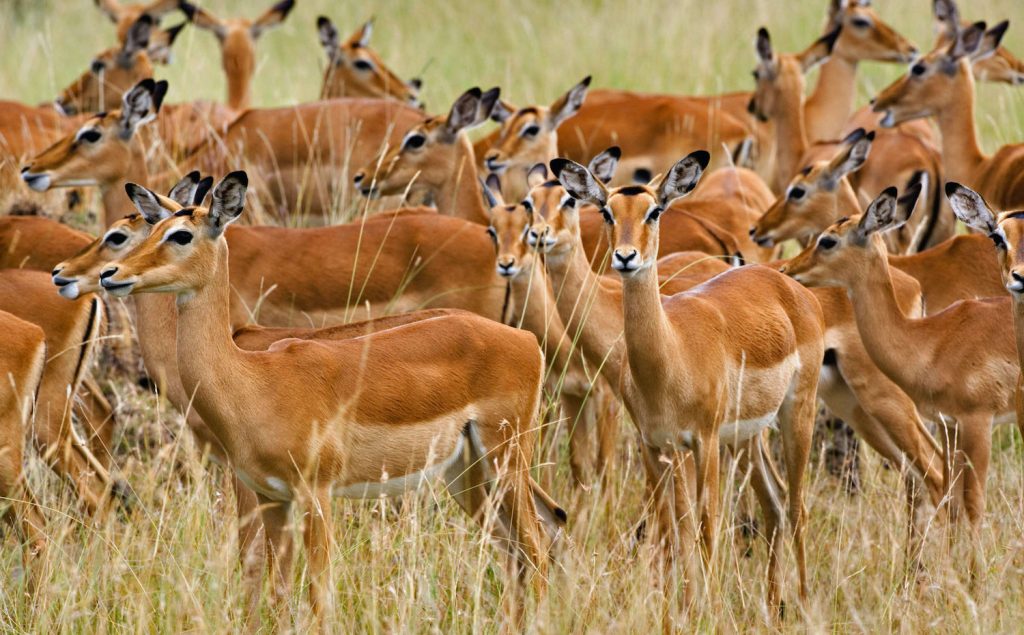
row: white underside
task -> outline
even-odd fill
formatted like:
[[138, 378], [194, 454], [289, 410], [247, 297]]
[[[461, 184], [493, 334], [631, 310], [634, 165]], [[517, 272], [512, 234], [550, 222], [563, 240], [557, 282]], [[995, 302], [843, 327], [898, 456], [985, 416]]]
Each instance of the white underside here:
[[407, 492], [415, 491], [427, 483], [441, 479], [447, 472], [461, 457], [463, 450], [465, 436], [460, 434], [458, 440], [452, 453], [443, 461], [432, 465], [422, 470], [394, 478], [387, 478], [374, 482], [358, 483], [335, 487], [332, 492], [335, 497], [363, 499], [370, 498], [379, 498], [399, 496]]

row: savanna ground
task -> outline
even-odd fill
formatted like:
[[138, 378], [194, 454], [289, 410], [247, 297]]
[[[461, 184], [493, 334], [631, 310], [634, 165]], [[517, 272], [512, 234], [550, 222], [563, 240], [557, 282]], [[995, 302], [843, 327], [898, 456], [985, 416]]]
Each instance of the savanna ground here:
[[[373, 46], [402, 77], [423, 76], [427, 108], [438, 111], [469, 85], [499, 85], [512, 103], [548, 102], [588, 73], [597, 85], [683, 93], [707, 93], [751, 88], [754, 31], [766, 24], [779, 51], [801, 49], [821, 31], [825, 1], [683, 0], [434, 2], [301, 0], [290, 19], [260, 42], [256, 105], [290, 104], [317, 98], [324, 61], [313, 24], [317, 14], [328, 14], [344, 33], [376, 14]], [[114, 463], [139, 497], [132, 513], [96, 521], [83, 518], [68, 490], [31, 456], [29, 478], [50, 522], [51, 547], [35, 599], [28, 599], [20, 582], [20, 553], [10, 536], [0, 557], [0, 629], [23, 632], [231, 632], [238, 629], [244, 604], [235, 552], [234, 508], [222, 471], [203, 462], [178, 416], [134, 384], [135, 377], [102, 372], [118, 406], [120, 426]], [[797, 604], [793, 559], [786, 553], [788, 611], [783, 631], [1020, 632], [1024, 621], [1024, 451], [1017, 431], [1002, 427], [995, 435], [987, 517], [981, 536], [984, 562], [977, 580], [967, 579], [964, 542], [949, 550], [942, 525], [931, 528], [920, 577], [905, 571], [905, 504], [898, 476], [864, 448], [862, 491], [852, 496], [816, 462], [808, 478], [810, 598]], [[730, 632], [779, 629], [763, 604], [765, 549], [759, 542], [750, 558], [736, 534], [738, 493], [747, 489], [742, 477], [729, 469], [723, 482], [724, 516], [716, 559], [718, 578], [699, 587], [700, 600], [687, 621], [664, 606], [677, 591], [652, 585], [656, 567], [648, 550], [633, 548], [633, 527], [642, 514], [643, 483], [632, 428], [623, 423], [620, 448], [605, 489], [573, 490], [565, 462], [538, 468], [570, 515], [569, 531], [544, 604], [528, 606], [527, 628], [541, 632], [639, 633], [670, 629]], [[330, 627], [337, 632], [493, 632], [503, 628], [500, 607], [503, 584], [498, 559], [484, 537], [439, 490], [391, 502], [336, 502], [333, 562], [336, 608]], [[0, 97], [34, 103], [49, 100], [113, 40], [113, 26], [86, 0], [1, 0], [0, 5]], [[187, 27], [175, 47], [175, 63], [156, 72], [171, 81], [170, 101], [221, 98], [225, 87], [213, 36]], [[1024, 139], [1024, 89], [981, 85], [978, 122], [987, 148]], [[929, 0], [877, 0], [881, 15], [925, 50], [932, 40]], [[1024, 19], [1017, 0], [964, 1], [962, 11], [970, 19]], [[905, 69], [871, 63], [862, 67], [861, 96], [867, 99]], [[296, 629], [305, 627], [304, 562], [298, 558], [292, 607]], [[221, 15], [262, 12], [263, 2], [216, 0], [204, 4]], [[1024, 25], [1016, 24], [1003, 43], [1024, 54]]]

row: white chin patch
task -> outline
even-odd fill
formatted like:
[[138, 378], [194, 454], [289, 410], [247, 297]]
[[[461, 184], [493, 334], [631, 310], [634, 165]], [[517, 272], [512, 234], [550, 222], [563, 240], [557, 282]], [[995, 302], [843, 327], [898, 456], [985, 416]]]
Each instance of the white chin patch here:
[[72, 282], [59, 288], [59, 294], [66, 299], [73, 300], [79, 298], [79, 287], [77, 282]]
[[127, 297], [131, 292], [134, 286], [135, 285], [127, 285], [111, 288], [106, 288], [107, 293], [115, 297]]
[[1015, 280], [1008, 283], [1005, 287], [1012, 293], [1019, 294], [1024, 292], [1024, 282]]
[[49, 189], [51, 182], [50, 177], [46, 175], [34, 176], [36, 175], [27, 174], [23, 177], [28, 187], [37, 192], [43, 192]]
[[882, 127], [887, 128], [891, 128], [895, 126], [895, 118], [892, 111], [890, 110], [885, 113], [883, 118], [879, 122]]

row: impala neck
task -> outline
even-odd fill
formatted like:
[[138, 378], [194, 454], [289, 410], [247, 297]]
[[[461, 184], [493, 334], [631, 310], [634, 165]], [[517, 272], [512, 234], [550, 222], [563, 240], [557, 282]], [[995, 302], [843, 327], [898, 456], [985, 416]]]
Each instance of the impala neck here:
[[786, 91], [781, 95], [779, 112], [782, 113], [776, 119], [776, 160], [774, 180], [772, 186], [775, 192], [782, 192], [791, 178], [800, 168], [799, 162], [807, 150], [808, 144], [804, 118], [804, 98], [800, 92], [792, 92]]
[[651, 266], [623, 279], [623, 293], [622, 297], [624, 324], [624, 333], [629, 365], [629, 374], [634, 378], [633, 385], [642, 392], [659, 390], [659, 378], [665, 377], [665, 370], [681, 363], [684, 368], [688, 366], [687, 360], [678, 359], [678, 348], [673, 348], [671, 357], [667, 352], [666, 343], [672, 338], [672, 330], [661, 303], [660, 287], [656, 266]]
[[559, 373], [568, 365], [571, 342], [566, 337], [565, 327], [558, 313], [548, 280], [540, 263], [535, 256], [531, 264], [523, 268], [520, 274], [510, 280], [514, 313], [511, 317], [513, 324], [535, 334], [548, 360]]
[[484, 207], [482, 191], [480, 187], [473, 149], [465, 134], [460, 134], [456, 142], [456, 150], [451, 174], [444, 182], [437, 192], [435, 203], [439, 213], [460, 218], [484, 225], [489, 224], [488, 211]]
[[177, 357], [177, 316], [174, 297], [169, 294], [140, 294], [134, 297], [136, 313], [136, 330], [141, 354], [147, 373], [156, 380], [173, 406], [180, 412], [185, 413], [189, 408], [189, 397], [182, 387], [178, 372]]
[[590, 364], [598, 368], [611, 385], [618, 389], [625, 369], [625, 343], [622, 336], [623, 328], [621, 289], [616, 290], [612, 281], [601, 279], [591, 268], [578, 237], [574, 249], [568, 254], [545, 260], [545, 265], [555, 297], [557, 309], [569, 337], [577, 342]]
[[[942, 154], [946, 179], [963, 183], [974, 188], [979, 187], [976, 183], [982, 181], [983, 175], [977, 173], [986, 158], [979, 145], [975, 125], [975, 105], [974, 82], [968, 71], [963, 80], [962, 90], [958, 91], [961, 96], [936, 114], [942, 138]], [[982, 191], [983, 196], [989, 195]]]
[[837, 139], [841, 136], [844, 126], [853, 112], [856, 98], [856, 76], [858, 61], [834, 55], [821, 65], [819, 77], [814, 90], [807, 99], [804, 112], [807, 138], [810, 142], [814, 142]]

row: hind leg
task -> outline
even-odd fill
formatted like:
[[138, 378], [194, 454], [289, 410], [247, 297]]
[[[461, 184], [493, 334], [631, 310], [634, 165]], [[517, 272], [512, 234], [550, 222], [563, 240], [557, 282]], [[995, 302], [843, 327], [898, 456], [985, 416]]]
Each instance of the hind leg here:
[[112, 442], [116, 423], [112, 406], [106, 398], [97, 382], [90, 376], [86, 376], [83, 380], [80, 395], [80, 401], [75, 404], [74, 412], [89, 430], [87, 446], [103, 467], [109, 469], [112, 456]]
[[983, 558], [980, 548], [980, 532], [984, 517], [986, 503], [985, 496], [987, 474], [990, 461], [992, 427], [991, 416], [965, 417], [959, 420], [963, 440], [962, 449], [964, 470], [960, 477], [963, 483], [964, 504], [970, 527], [970, 545], [972, 553], [972, 565], [971, 569], [972, 579], [983, 570]]
[[774, 470], [769, 470], [767, 463], [772, 460], [765, 454], [761, 434], [739, 446], [738, 453], [742, 467], [751, 471], [751, 485], [764, 515], [765, 523], [765, 538], [768, 544], [768, 607], [776, 613], [781, 608], [780, 574], [780, 559], [783, 547], [783, 507], [780, 494], [781, 484], [775, 480]]

